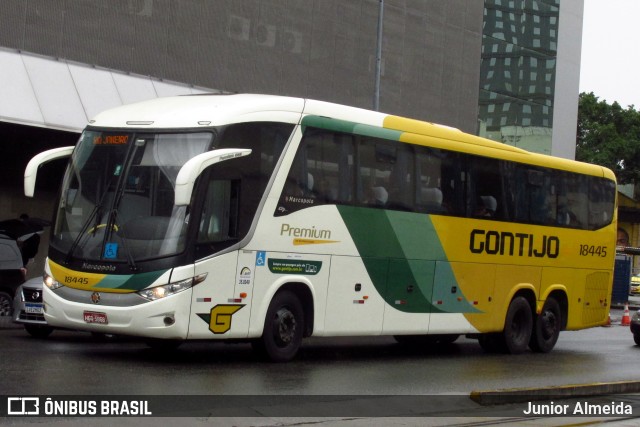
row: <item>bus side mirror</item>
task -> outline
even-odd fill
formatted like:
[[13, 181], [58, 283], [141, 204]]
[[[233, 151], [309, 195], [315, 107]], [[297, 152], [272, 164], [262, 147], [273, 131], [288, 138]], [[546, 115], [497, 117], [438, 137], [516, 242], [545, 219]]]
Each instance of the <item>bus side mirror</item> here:
[[25, 168], [24, 179], [24, 194], [28, 197], [33, 197], [34, 193], [38, 168], [42, 165], [53, 160], [71, 156], [74, 146], [67, 146], [48, 150], [38, 154], [31, 159]]
[[185, 206], [189, 204], [191, 199], [194, 184], [197, 178], [207, 167], [219, 162], [246, 156], [251, 153], [252, 149], [231, 149], [220, 149], [207, 152], [197, 155], [185, 163], [181, 168], [177, 175], [175, 187], [174, 202], [176, 206]]

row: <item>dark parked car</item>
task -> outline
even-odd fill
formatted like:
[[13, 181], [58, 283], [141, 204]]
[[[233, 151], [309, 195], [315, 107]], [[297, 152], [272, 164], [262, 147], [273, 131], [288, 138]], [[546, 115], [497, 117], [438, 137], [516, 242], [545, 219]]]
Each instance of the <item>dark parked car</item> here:
[[10, 316], [12, 312], [12, 303], [16, 290], [25, 280], [25, 271], [23, 267], [22, 255], [16, 241], [11, 237], [5, 234], [0, 233], [0, 316]]

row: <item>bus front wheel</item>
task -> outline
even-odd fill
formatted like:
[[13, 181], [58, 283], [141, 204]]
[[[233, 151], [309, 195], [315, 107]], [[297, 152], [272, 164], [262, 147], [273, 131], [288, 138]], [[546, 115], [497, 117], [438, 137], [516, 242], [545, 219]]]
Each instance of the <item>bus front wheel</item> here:
[[538, 352], [546, 353], [552, 350], [558, 339], [561, 327], [561, 311], [560, 306], [556, 299], [550, 296], [544, 304], [541, 312], [536, 318], [529, 346], [533, 351]]
[[288, 291], [283, 291], [275, 295], [267, 311], [262, 337], [253, 343], [254, 349], [274, 362], [286, 362], [292, 360], [296, 355], [301, 345], [302, 341], [304, 326], [304, 320], [302, 304], [296, 295]]
[[533, 316], [531, 307], [526, 298], [519, 296], [513, 299], [508, 309], [503, 333], [507, 352], [513, 354], [519, 354], [524, 352], [528, 348], [532, 334], [533, 322]]

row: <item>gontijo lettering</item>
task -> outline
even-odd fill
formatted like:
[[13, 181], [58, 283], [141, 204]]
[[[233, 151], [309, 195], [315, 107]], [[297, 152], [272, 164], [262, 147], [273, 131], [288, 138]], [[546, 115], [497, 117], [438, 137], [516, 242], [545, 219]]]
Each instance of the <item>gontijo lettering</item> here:
[[324, 239], [331, 239], [331, 230], [323, 229], [316, 229], [315, 225], [310, 228], [305, 228], [293, 227], [289, 224], [285, 223], [281, 225], [280, 236], [299, 237], [305, 238]]
[[556, 236], [537, 236], [533, 234], [521, 233], [501, 232], [490, 230], [473, 229], [470, 234], [469, 250], [474, 254], [503, 255], [525, 257], [538, 257], [557, 258], [560, 250], [560, 239]]

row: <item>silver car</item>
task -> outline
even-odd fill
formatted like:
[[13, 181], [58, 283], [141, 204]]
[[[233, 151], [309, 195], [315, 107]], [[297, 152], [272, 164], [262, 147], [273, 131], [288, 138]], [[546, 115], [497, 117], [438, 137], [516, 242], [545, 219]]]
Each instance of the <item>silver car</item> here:
[[42, 297], [43, 285], [43, 279], [40, 277], [30, 279], [18, 287], [14, 298], [13, 321], [16, 323], [23, 324], [27, 332], [34, 337], [39, 338], [45, 338], [53, 332], [53, 328], [47, 324], [43, 314], [44, 306]]

